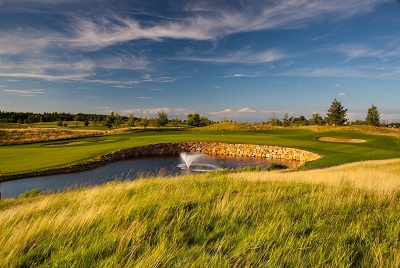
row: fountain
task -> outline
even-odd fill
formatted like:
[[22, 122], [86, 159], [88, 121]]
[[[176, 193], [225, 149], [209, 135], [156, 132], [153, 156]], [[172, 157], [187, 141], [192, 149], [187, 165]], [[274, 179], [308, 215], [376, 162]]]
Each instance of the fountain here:
[[[180, 152], [180, 159], [184, 162], [180, 164], [177, 167], [183, 170], [191, 171], [196, 172], [209, 172], [214, 171], [219, 169], [220, 168], [216, 165], [211, 163], [210, 164], [211, 160], [207, 155], [199, 153], [191, 154], [186, 152], [182, 152], [181, 154]], [[202, 160], [202, 162], [199, 161]]]

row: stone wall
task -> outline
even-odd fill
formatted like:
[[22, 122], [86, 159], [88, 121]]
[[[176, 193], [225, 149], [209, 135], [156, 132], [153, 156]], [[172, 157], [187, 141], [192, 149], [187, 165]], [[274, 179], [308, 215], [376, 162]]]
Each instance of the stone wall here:
[[104, 156], [108, 160], [113, 161], [121, 159], [138, 157], [148, 155], [169, 155], [178, 154], [181, 152], [195, 152], [213, 155], [240, 156], [260, 158], [294, 160], [302, 162], [312, 161], [322, 158], [318, 155], [308, 151], [293, 148], [274, 146], [246, 144], [232, 144], [212, 142], [182, 142], [180, 143], [164, 143], [141, 146], [127, 149], [120, 150]]

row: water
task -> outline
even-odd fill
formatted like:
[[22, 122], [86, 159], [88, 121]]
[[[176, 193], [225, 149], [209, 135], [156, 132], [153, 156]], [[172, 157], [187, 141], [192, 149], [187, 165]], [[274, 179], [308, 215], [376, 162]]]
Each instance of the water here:
[[[178, 154], [174, 156], [138, 158], [135, 159], [123, 160], [90, 170], [80, 172], [28, 178], [0, 183], [0, 191], [2, 194], [2, 198], [16, 198], [22, 193], [35, 188], [39, 189], [43, 192], [49, 191], [54, 192], [68, 188], [75, 188], [96, 185], [100, 185], [110, 181], [119, 180], [132, 180], [141, 177], [145, 177], [157, 175], [169, 175], [173, 176], [191, 173], [194, 170], [178, 168], [179, 165], [186, 165]], [[235, 168], [260, 166], [266, 168], [271, 162], [280, 163], [292, 167], [300, 165], [295, 161], [284, 161], [237, 157], [206, 156], [207, 160], [201, 157], [201, 163], [216, 166], [220, 168]], [[196, 162], [198, 157], [194, 157], [192, 164]]]

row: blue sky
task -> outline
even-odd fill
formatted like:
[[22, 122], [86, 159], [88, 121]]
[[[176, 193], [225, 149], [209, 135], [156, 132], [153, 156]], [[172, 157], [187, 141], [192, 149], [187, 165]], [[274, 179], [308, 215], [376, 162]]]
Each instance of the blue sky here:
[[155, 116], [158, 110], [166, 112], [170, 118], [186, 118], [186, 114], [196, 112], [215, 120], [261, 121], [269, 118], [274, 114], [281, 118], [286, 112], [293, 116], [305, 115], [308, 119], [315, 111], [324, 115], [335, 97], [348, 109], [348, 117], [352, 120], [365, 118], [367, 109], [376, 104], [384, 120], [400, 120], [400, 0], [295, 0], [287, 1], [265, 0], [252, 1], [242, 0], [236, 1], [130, 0], [0, 0], [0, 110], [9, 111], [92, 113], [108, 114], [112, 111], [139, 116]]

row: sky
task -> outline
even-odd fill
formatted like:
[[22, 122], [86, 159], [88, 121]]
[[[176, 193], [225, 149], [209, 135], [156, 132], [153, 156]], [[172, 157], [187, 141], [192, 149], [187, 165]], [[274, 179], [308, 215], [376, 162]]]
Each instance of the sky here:
[[224, 119], [239, 121], [266, 121], [274, 115], [280, 118], [285, 114], [310, 118], [314, 112], [325, 116], [333, 100], [338, 99], [346, 109], [349, 120], [364, 119], [369, 107], [377, 106], [383, 120], [400, 122], [400, 0], [201, 0], [0, 0], [0, 111], [93, 113], [108, 114], [112, 111], [125, 115], [155, 117], [158, 111], [166, 112], [169, 118], [186, 118], [187, 114], [196, 112], [216, 121]]

